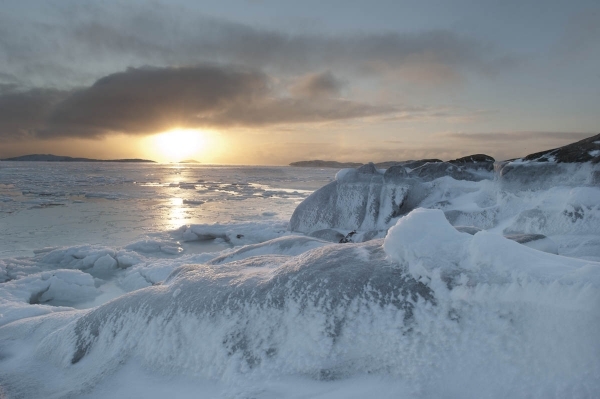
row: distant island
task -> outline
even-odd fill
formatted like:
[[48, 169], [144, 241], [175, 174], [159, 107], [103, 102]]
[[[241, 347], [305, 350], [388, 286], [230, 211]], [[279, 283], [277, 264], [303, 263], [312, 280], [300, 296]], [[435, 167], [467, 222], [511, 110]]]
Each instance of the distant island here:
[[[290, 163], [289, 166], [300, 167], [313, 167], [336, 168], [356, 168], [364, 165], [363, 163], [353, 162], [323, 161], [325, 160], [311, 160], [309, 161], [299, 161]], [[375, 167], [380, 168], [388, 168], [391, 166], [404, 163], [401, 161], [388, 161], [384, 162], [375, 163]]]
[[2, 159], [0, 161], [25, 161], [29, 162], [33, 161], [38, 162], [106, 162], [129, 163], [155, 163], [155, 161], [143, 159], [133, 158], [135, 159], [123, 159], [105, 160], [85, 158], [64, 156], [60, 156], [49, 154], [32, 154], [15, 157]]
[[200, 163], [202, 162], [193, 159], [189, 159], [187, 160], [183, 160], [176, 163], [178, 163], [182, 164], [183, 163]]
[[[299, 161], [290, 163], [289, 166], [300, 167], [315, 167], [342, 168], [355, 168], [366, 165], [362, 163], [350, 162], [324, 161], [322, 160], [313, 160], [311, 161]], [[442, 159], [423, 159], [419, 160], [391, 161], [386, 161], [374, 163], [374, 166], [379, 169], [386, 169], [396, 165], [402, 165], [411, 169], [424, 165], [426, 163], [442, 163]], [[494, 157], [484, 154], [474, 154], [468, 156], [448, 161], [448, 163], [458, 165], [477, 163], [492, 165], [495, 161]]]

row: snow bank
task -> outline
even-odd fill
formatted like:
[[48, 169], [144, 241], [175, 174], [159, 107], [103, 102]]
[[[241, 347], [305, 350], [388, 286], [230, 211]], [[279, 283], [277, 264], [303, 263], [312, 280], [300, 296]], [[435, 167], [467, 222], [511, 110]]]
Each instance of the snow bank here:
[[[600, 362], [597, 332], [600, 327], [600, 264], [543, 253], [490, 232], [461, 233], [449, 224], [442, 210], [417, 209], [399, 220], [384, 239], [357, 244], [332, 244], [309, 238], [294, 243], [295, 237], [284, 237], [229, 253], [206, 264], [185, 265], [175, 269], [163, 283], [135, 291], [59, 324], [53, 321], [53, 315], [12, 323], [0, 328], [0, 340], [13, 343], [0, 349], [11, 361], [0, 363], [0, 377], [11, 395], [33, 397], [78, 394], [135, 360], [141, 368], [160, 374], [188, 376], [227, 385], [230, 381], [259, 387], [266, 379], [307, 378], [321, 381], [354, 379], [377, 375], [401, 385], [409, 397], [531, 397], [535, 398], [594, 397], [600, 390]], [[53, 384], [23, 378], [20, 369], [45, 363]], [[283, 396], [259, 388], [255, 397]]]

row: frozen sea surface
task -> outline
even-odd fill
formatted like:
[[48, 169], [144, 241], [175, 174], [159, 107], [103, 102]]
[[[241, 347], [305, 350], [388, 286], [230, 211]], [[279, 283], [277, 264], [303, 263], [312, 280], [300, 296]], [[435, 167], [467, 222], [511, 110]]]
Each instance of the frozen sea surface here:
[[[220, 167], [186, 165], [15, 163], [0, 164], [0, 397], [17, 398], [104, 398], [108, 397], [269, 399], [274, 398], [600, 398], [600, 188], [573, 174], [554, 176], [552, 185], [505, 186], [490, 172], [475, 180], [456, 180], [448, 175], [419, 181], [401, 175], [388, 184], [382, 171], [372, 170], [367, 177], [348, 171], [335, 177], [336, 170], [280, 167]], [[503, 235], [527, 236], [543, 239], [513, 241]], [[352, 237], [349, 243], [337, 243], [339, 235]], [[302, 231], [290, 231], [290, 217]]]
[[82, 244], [122, 245], [143, 235], [169, 231], [186, 224], [239, 222], [264, 220], [287, 222], [295, 207], [312, 192], [332, 180], [337, 170], [331, 169], [279, 167], [208, 166], [191, 164], [146, 164], [3, 162], [0, 166], [0, 258], [31, 255], [40, 248]]

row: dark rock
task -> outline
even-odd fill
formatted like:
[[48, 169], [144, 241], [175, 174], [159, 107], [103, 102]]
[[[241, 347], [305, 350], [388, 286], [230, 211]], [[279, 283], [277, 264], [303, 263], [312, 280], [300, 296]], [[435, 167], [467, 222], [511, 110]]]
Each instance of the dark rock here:
[[349, 243], [353, 242], [353, 236], [356, 235], [357, 231], [355, 230], [354, 230], [350, 232], [338, 242], [341, 243]]
[[495, 162], [494, 158], [488, 155], [484, 154], [473, 154], [475, 155], [471, 155], [459, 158], [454, 160], [448, 161], [450, 163], [462, 165], [463, 164], [482, 163]]
[[547, 238], [545, 235], [539, 234], [508, 234], [510, 235], [505, 235], [506, 238], [519, 243], [524, 244], [533, 241], [535, 241]]
[[424, 159], [420, 160], [416, 160], [406, 161], [402, 163], [401, 164], [406, 168], [410, 169], [414, 169], [424, 165], [428, 163], [439, 163], [443, 162], [442, 160], [438, 159]]
[[493, 157], [483, 154], [475, 154], [449, 161], [448, 162], [455, 165], [460, 166], [464, 168], [477, 169], [483, 169], [489, 171], [494, 170], [494, 164], [495, 160]]
[[473, 174], [464, 170], [460, 167], [446, 162], [437, 162], [435, 163], [427, 163], [419, 167], [412, 170], [409, 175], [412, 177], [417, 177], [425, 181], [431, 181], [444, 176], [449, 176], [457, 180], [477, 180]]
[[589, 162], [596, 164], [600, 162], [600, 134], [596, 135], [579, 141], [562, 147], [531, 154], [523, 158], [523, 161], [549, 162], [564, 163], [572, 163]]

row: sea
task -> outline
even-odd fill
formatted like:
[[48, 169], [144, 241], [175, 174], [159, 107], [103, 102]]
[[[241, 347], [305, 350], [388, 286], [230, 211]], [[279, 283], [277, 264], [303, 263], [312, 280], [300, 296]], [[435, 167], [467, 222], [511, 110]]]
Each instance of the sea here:
[[121, 246], [147, 235], [172, 231], [186, 225], [194, 224], [269, 221], [287, 222], [296, 206], [313, 191], [333, 180], [337, 169], [303, 168], [275, 166], [223, 166], [192, 164], [53, 162], [1, 162], [0, 167], [0, 259], [33, 255], [34, 251], [46, 248], [87, 244]]

